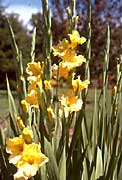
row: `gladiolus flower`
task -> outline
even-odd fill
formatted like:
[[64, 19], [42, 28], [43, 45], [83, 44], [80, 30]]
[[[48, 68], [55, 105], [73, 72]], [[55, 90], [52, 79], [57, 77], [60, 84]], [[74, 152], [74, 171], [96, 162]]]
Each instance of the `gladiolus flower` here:
[[40, 62], [36, 63], [38, 62], [31, 62], [33, 63], [28, 63], [27, 66], [26, 70], [27, 74], [29, 74], [31, 76], [36, 76], [36, 77], [41, 75], [43, 72], [43, 70], [40, 64]]
[[67, 63], [61, 63], [63, 62], [59, 63], [59, 66], [55, 64], [52, 66], [52, 74], [55, 79], [57, 79], [57, 77], [60, 79], [62, 77], [66, 79], [67, 79], [69, 74], [70, 68], [65, 64]]
[[52, 108], [50, 107], [48, 107], [47, 110], [50, 122], [52, 123], [50, 124], [53, 124], [55, 116], [55, 115]]
[[67, 97], [62, 96], [60, 99], [61, 104], [64, 108], [64, 112], [66, 117], [68, 117], [69, 113], [74, 112], [76, 112], [80, 110], [82, 106], [82, 101], [80, 98], [79, 100], [77, 96], [65, 96]]
[[24, 123], [23, 122], [23, 121], [20, 116], [17, 116], [16, 121], [17, 119], [17, 123], [20, 129], [23, 130], [25, 127]]
[[24, 141], [28, 144], [32, 142], [33, 135], [32, 130], [31, 130], [26, 127], [25, 129], [24, 127], [22, 134]]
[[72, 63], [73, 62], [78, 64], [79, 65], [80, 65], [84, 62], [86, 62], [86, 58], [85, 60], [84, 56], [80, 55], [77, 56], [75, 52], [75, 50], [69, 49], [66, 53], [62, 58], [62, 59], [64, 62], [68, 62]]
[[88, 80], [82, 81], [81, 82], [80, 77], [77, 77], [79, 78], [74, 80], [73, 78], [72, 83], [73, 89], [76, 93], [77, 90], [82, 90], [87, 87], [90, 82]]
[[23, 99], [22, 101], [21, 99], [21, 103], [24, 114], [25, 113], [29, 112], [28, 111], [28, 105], [27, 101]]
[[33, 176], [35, 176], [40, 166], [44, 165], [47, 161], [48, 163], [48, 158], [41, 152], [40, 147], [38, 144], [33, 143], [31, 144], [25, 144], [24, 149], [22, 153], [21, 159], [19, 161], [16, 166], [18, 170], [17, 173], [14, 174], [14, 178], [20, 180], [22, 177], [23, 179], [24, 180], [25, 180], [32, 177]]
[[44, 82], [45, 88], [46, 91], [50, 91], [52, 88], [50, 81], [45, 80]]
[[23, 140], [22, 136], [18, 136], [20, 137], [16, 137], [12, 139], [8, 139], [6, 142], [7, 145], [6, 150], [7, 153], [11, 154], [9, 158], [9, 163], [11, 163], [15, 165], [16, 165], [19, 160], [20, 160], [22, 152], [23, 152], [24, 146], [24, 138]]
[[60, 57], [60, 58], [64, 56], [69, 46], [69, 41], [65, 39], [63, 39], [63, 40], [59, 42], [59, 44], [53, 47], [53, 55], [56, 56]]
[[27, 102], [32, 106], [36, 106], [37, 108], [38, 104], [37, 94], [36, 90], [31, 90], [31, 91], [27, 96]]
[[27, 179], [32, 177], [32, 176], [36, 175], [37, 172], [40, 166], [41, 166], [47, 162], [48, 162], [48, 158], [41, 152], [40, 147], [39, 145], [34, 143], [30, 144], [26, 144], [24, 141], [23, 136], [20, 136], [15, 138], [7, 140], [7, 147], [6, 149], [7, 153], [11, 154], [9, 158], [9, 163], [15, 164], [14, 165], [17, 167], [17, 171], [14, 175], [14, 179], [17, 180], [27, 180]]
[[9, 139], [6, 141], [7, 147], [6, 149], [7, 153], [12, 154], [18, 155], [19, 154], [23, 151], [24, 141], [22, 137], [23, 136], [18, 136], [20, 137], [16, 137], [12, 139]]
[[73, 34], [69, 34], [70, 39], [71, 43], [71, 48], [73, 49], [78, 45], [80, 44], [81, 46], [86, 40], [86, 38], [82, 37], [80, 37], [79, 32], [75, 30], [71, 33]]
[[115, 96], [117, 92], [117, 86], [115, 85], [112, 90], [112, 95]]

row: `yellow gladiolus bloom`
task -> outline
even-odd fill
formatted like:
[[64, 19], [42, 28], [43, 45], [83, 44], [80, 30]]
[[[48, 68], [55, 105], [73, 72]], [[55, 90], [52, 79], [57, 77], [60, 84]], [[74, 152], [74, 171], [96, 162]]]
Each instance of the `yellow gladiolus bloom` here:
[[30, 105], [30, 106], [34, 106], [35, 107], [36, 106], [37, 107], [39, 102], [38, 101], [38, 95], [41, 96], [42, 94], [42, 81], [40, 78], [40, 81], [35, 82], [31, 82], [31, 84], [29, 84], [28, 89], [28, 94], [26, 98], [27, 103], [31, 104]]
[[40, 95], [42, 92], [42, 79], [40, 78], [39, 77], [38, 81], [29, 81], [28, 92], [29, 93], [31, 93], [32, 90], [35, 90], [36, 91], [38, 87], [39, 89]]
[[25, 127], [25, 126], [23, 122], [23, 121], [20, 116], [16, 116], [18, 117], [16, 119], [19, 127], [22, 131]]
[[8, 139], [6, 142], [7, 147], [6, 148], [6, 152], [12, 155], [9, 156], [9, 163], [11, 163], [15, 165], [17, 164], [21, 157], [22, 151], [23, 153], [24, 145], [24, 141], [22, 137], [23, 136], [18, 136], [20, 137], [16, 137], [12, 139]]
[[61, 62], [60, 64], [59, 62], [59, 66], [55, 64], [52, 66], [52, 74], [55, 79], [57, 79], [57, 76], [60, 80], [61, 77], [65, 77], [63, 78], [67, 79], [69, 74], [70, 69], [66, 64], [66, 63]]
[[50, 124], [53, 124], [55, 116], [53, 109], [50, 107], [48, 107], [47, 110], [50, 122], [52, 123]]
[[29, 74], [31, 76], [38, 76], [42, 74], [43, 72], [43, 70], [40, 64], [40, 62], [36, 63], [38, 62], [30, 62], [32, 63], [28, 63], [27, 66], [26, 70], [27, 74]]
[[77, 90], [82, 90], [87, 87], [90, 82], [88, 80], [82, 81], [81, 82], [80, 77], [77, 78], [79, 79], [74, 80], [73, 78], [72, 83], [73, 89], [76, 93]]
[[[42, 153], [39, 145], [34, 143], [30, 144], [26, 144], [24, 141], [23, 136], [20, 136], [15, 138], [7, 140], [7, 147], [6, 149], [7, 153], [11, 154], [9, 158], [9, 163], [11, 163], [13, 164], [17, 167], [17, 171], [14, 175], [14, 179], [17, 180], [27, 180], [27, 179], [32, 177], [32, 176], [36, 175], [37, 172], [40, 166], [41, 166], [47, 162], [48, 162], [48, 158]], [[22, 132], [26, 134], [28, 133], [23, 132], [27, 130], [27, 129]]]
[[53, 76], [57, 77], [58, 74], [59, 78], [62, 77], [67, 78], [68, 76], [69, 71], [72, 69], [81, 65], [85, 62], [86, 62], [86, 58], [85, 60], [84, 56], [80, 55], [76, 55], [75, 50], [69, 49], [66, 51], [65, 52], [64, 56], [61, 57], [63, 61], [61, 63], [60, 62], [58, 67], [55, 63], [52, 67], [52, 72]]
[[51, 82], [47, 80], [44, 80], [45, 89], [46, 91], [50, 91], [52, 89]]
[[33, 90], [37, 91], [36, 90], [37, 86], [36, 82], [31, 82], [28, 86], [28, 93], [29, 93]]
[[68, 117], [69, 113], [74, 112], [76, 112], [80, 110], [82, 106], [82, 101], [80, 98], [79, 100], [77, 96], [67, 96], [65, 97], [63, 96], [60, 98], [61, 104], [64, 108], [64, 112], [66, 117]]
[[115, 96], [117, 92], [117, 86], [115, 85], [112, 90], [112, 95]]
[[32, 130], [31, 130], [26, 127], [26, 128], [23, 129], [22, 135], [24, 140], [27, 144], [32, 142], [33, 134]]
[[47, 162], [48, 162], [48, 158], [41, 152], [40, 147], [38, 144], [33, 143], [31, 144], [25, 144], [23, 152], [21, 158], [18, 162], [16, 166], [18, 170], [17, 173], [14, 174], [14, 179], [19, 180], [23, 179], [24, 180], [25, 180], [32, 177], [32, 176], [36, 175], [37, 172], [40, 166], [41, 166]]
[[58, 73], [58, 68], [59, 66], [55, 64], [53, 64], [51, 68], [52, 70], [52, 76], [57, 79]]
[[26, 79], [29, 81], [28, 90], [28, 94], [26, 100], [30, 105], [31, 106], [38, 107], [38, 100], [40, 97], [38, 99], [38, 95], [41, 96], [42, 94], [42, 82], [41, 75], [43, 71], [41, 67], [39, 62], [37, 63], [29, 63], [27, 68], [26, 70], [30, 76]]
[[68, 77], [70, 69], [65, 63], [61, 62], [59, 65], [59, 77], [64, 77], [66, 80]]
[[37, 87], [41, 96], [42, 93], [42, 82], [41, 78], [38, 82], [37, 80]]
[[86, 62], [86, 58], [85, 60], [84, 56], [80, 55], [77, 56], [75, 52], [75, 50], [69, 49], [62, 58], [63, 61], [66, 62], [71, 62], [69, 63], [73, 62], [76, 63], [80, 65], [84, 62]]
[[31, 90], [31, 91], [27, 96], [27, 102], [32, 106], [38, 106], [38, 103], [37, 94], [36, 90]]
[[26, 100], [25, 99], [21, 100], [21, 102], [22, 108], [24, 113], [27, 113], [28, 111], [28, 104]]
[[35, 176], [38, 170], [38, 167], [35, 165], [33, 165], [33, 166], [27, 163], [25, 163], [22, 168], [17, 169], [19, 170], [14, 174], [14, 180], [27, 180], [27, 179], [32, 177]]
[[67, 68], [72, 69], [81, 65], [85, 62], [86, 62], [86, 58], [85, 60], [84, 56], [80, 55], [76, 55], [75, 50], [70, 49], [68, 50], [67, 50], [65, 54], [62, 58], [63, 62], [62, 60], [62, 63], [65, 63], [65, 67], [69, 67]]
[[[35, 76], [28, 76], [27, 79], [28, 80], [30, 84], [35, 84], [37, 81], [37, 77]], [[41, 76], [38, 76], [38, 80], [40, 77]]]
[[73, 34], [69, 34], [70, 39], [71, 43], [71, 48], [74, 49], [78, 44], [82, 45], [86, 40], [86, 38], [82, 37], [80, 37], [79, 32], [75, 30], [71, 33]]
[[59, 42], [60, 43], [52, 48], [53, 50], [53, 54], [54, 56], [63, 57], [64, 56], [66, 52], [69, 47], [69, 41], [65, 39], [63, 39], [63, 40]]
[[8, 139], [6, 142], [7, 145], [6, 152], [10, 154], [15, 154], [15, 155], [19, 154], [23, 151], [24, 141], [22, 137], [23, 136], [18, 136], [20, 137], [16, 137], [12, 139]]
[[[48, 163], [48, 158], [41, 152], [40, 147], [38, 144], [33, 143], [31, 144], [25, 145], [22, 155], [22, 161], [26, 162], [30, 164], [38, 164], [36, 165], [40, 166], [46, 163], [47, 161]], [[21, 163], [17, 165], [19, 166], [17, 167], [21, 167]]]

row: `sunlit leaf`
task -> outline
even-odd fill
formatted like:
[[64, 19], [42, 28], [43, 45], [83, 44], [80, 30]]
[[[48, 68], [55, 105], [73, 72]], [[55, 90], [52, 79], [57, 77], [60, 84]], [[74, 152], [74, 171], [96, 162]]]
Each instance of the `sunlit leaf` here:
[[98, 146], [97, 148], [97, 153], [96, 157], [97, 155], [96, 164], [95, 177], [95, 179], [97, 179], [102, 176], [104, 172], [103, 167], [102, 153], [100, 148]]

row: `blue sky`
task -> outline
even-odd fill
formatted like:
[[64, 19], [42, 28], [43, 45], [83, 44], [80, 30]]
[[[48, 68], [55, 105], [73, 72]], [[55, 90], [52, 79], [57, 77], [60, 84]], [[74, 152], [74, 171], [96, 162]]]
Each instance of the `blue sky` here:
[[39, 0], [3, 0], [4, 4], [7, 4], [11, 6], [20, 5], [20, 6], [23, 5], [33, 7], [37, 7], [37, 9], [39, 5], [40, 7], [40, 2], [42, 1]]
[[7, 6], [6, 11], [8, 13], [14, 12], [18, 14], [19, 14], [19, 19], [22, 20], [24, 25], [28, 27], [27, 28], [31, 29], [31, 27], [29, 23], [30, 17], [31, 19], [32, 14], [37, 13], [39, 11], [41, 11], [41, 0], [3, 0], [3, 4], [6, 8]]

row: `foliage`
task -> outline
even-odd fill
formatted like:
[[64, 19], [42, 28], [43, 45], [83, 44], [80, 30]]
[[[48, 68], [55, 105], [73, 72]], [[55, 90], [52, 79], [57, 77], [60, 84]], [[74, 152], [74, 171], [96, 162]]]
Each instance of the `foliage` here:
[[[122, 168], [122, 147], [121, 143], [122, 135], [121, 111], [122, 68], [122, 57], [120, 56], [116, 67], [117, 69], [116, 84], [112, 90], [110, 103], [108, 103], [108, 97], [107, 93], [108, 85], [108, 78], [110, 47], [110, 29], [109, 25], [107, 26], [103, 62], [102, 81], [103, 85], [99, 96], [97, 89], [95, 89], [94, 96], [94, 110], [91, 118], [88, 120], [86, 111], [87, 105], [88, 85], [91, 78], [89, 65], [91, 60], [91, 6], [89, 5], [87, 25], [87, 34], [86, 39], [84, 37], [80, 37], [79, 32], [75, 30], [77, 17], [75, 17], [75, 1], [71, 0], [71, 9], [69, 8], [67, 12], [69, 25], [67, 37], [62, 40], [56, 45], [52, 46], [52, 40], [50, 9], [46, 0], [42, 0], [43, 8], [43, 34], [45, 38], [43, 43], [43, 57], [42, 62], [35, 62], [35, 47], [36, 29], [34, 29], [32, 40], [31, 55], [30, 63], [27, 64], [26, 72], [27, 76], [25, 78], [22, 63], [21, 52], [18, 48], [15, 39], [11, 26], [10, 27], [16, 53], [17, 77], [19, 104], [19, 109], [17, 109], [10, 88], [8, 78], [7, 79], [7, 83], [9, 106], [10, 118], [6, 120], [6, 123], [8, 128], [7, 141], [5, 141], [5, 136], [2, 127], [0, 133], [0, 140], [1, 144], [0, 149], [2, 179], [12, 179], [14, 173], [15, 179], [20, 177], [24, 179], [32, 178], [33, 179], [56, 180], [75, 180], [98, 180], [102, 179], [107, 180], [121, 180]], [[80, 65], [85, 61], [85, 81], [83, 82], [75, 73], [77, 65], [80, 69]], [[82, 45], [86, 41], [86, 59], [78, 54], [77, 47]], [[65, 81], [64, 93], [60, 93], [60, 88], [56, 85], [62, 82], [62, 77]], [[56, 55], [57, 63], [53, 67], [51, 59]], [[40, 151], [39, 143], [42, 149]], [[14, 164], [14, 166], [10, 165], [9, 163]], [[10, 155], [8, 161], [8, 153]]]
[[16, 37], [15, 37], [21, 51], [22, 49], [23, 53], [23, 60], [25, 61], [24, 63], [25, 65], [28, 60], [28, 56], [27, 55], [29, 51], [29, 37], [27, 36], [27, 32], [19, 21], [18, 19], [18, 15], [15, 14], [5, 15], [4, 8], [1, 8], [0, 13], [0, 61], [1, 65], [0, 76], [0, 84], [1, 84], [0, 88], [5, 89], [6, 89], [6, 72], [9, 75], [12, 88], [14, 88], [16, 87], [15, 83], [16, 77], [15, 71], [16, 67], [14, 62], [15, 55], [13, 52], [12, 41], [10, 33], [9, 26], [7, 22], [7, 17], [10, 22], [16, 35]]

